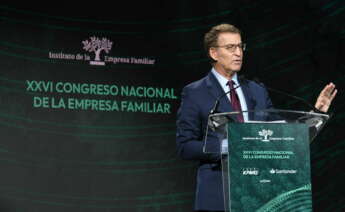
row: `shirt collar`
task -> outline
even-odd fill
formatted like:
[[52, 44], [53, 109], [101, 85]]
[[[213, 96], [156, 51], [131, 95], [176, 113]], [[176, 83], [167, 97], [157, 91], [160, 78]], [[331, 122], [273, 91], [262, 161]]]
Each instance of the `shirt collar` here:
[[[213, 67], [211, 71], [212, 71], [212, 72], [215, 76], [219, 82], [222, 86], [226, 86], [227, 82], [228, 84], [228, 79], [223, 76], [217, 72]], [[239, 85], [237, 74], [238, 73], [235, 73], [232, 78], [231, 80], [235, 82], [235, 85]]]

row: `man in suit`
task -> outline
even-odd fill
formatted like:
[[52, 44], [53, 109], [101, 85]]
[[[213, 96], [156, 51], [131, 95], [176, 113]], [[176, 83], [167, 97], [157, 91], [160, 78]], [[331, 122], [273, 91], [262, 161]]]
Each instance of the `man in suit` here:
[[[217, 112], [228, 112], [241, 110], [243, 111], [252, 110], [269, 109], [273, 107], [270, 99], [266, 90], [263, 86], [251, 81], [246, 80], [246, 84], [238, 78], [237, 74], [241, 69], [245, 47], [245, 43], [242, 43], [240, 30], [234, 26], [229, 24], [221, 24], [213, 27], [210, 31], [205, 34], [204, 41], [205, 48], [212, 63], [213, 68], [207, 76], [186, 86], [182, 92], [182, 101], [177, 116], [177, 133], [176, 138], [178, 154], [182, 159], [189, 160], [196, 160], [200, 162], [197, 174], [197, 182], [195, 206], [195, 211], [224, 211], [224, 202], [221, 167], [220, 160], [222, 156], [221, 151], [227, 148], [227, 142], [220, 145], [215, 133], [211, 132], [207, 135], [208, 151], [214, 153], [204, 153], [203, 148], [208, 116], [215, 103], [216, 99], [227, 92], [231, 91], [227, 98], [221, 98]], [[330, 83], [323, 89], [318, 98], [315, 107], [321, 111], [327, 112], [330, 105], [337, 92], [333, 83]], [[248, 114], [244, 114], [238, 117], [238, 121], [245, 121], [249, 120]]]

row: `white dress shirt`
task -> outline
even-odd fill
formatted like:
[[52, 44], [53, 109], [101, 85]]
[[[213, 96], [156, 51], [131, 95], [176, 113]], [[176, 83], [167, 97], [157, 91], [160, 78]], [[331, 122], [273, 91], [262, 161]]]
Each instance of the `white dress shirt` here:
[[[231, 80], [234, 81], [235, 92], [236, 92], [239, 98], [240, 103], [242, 112], [243, 111], [247, 111], [247, 105], [245, 99], [245, 97], [241, 88], [236, 86], [240, 85], [238, 80], [237, 73], [235, 73]], [[213, 67], [211, 71], [213, 71], [212, 72], [221, 86], [223, 88], [224, 92], [229, 92], [230, 90], [229, 86], [227, 84], [229, 80], [227, 79], [216, 71]], [[228, 149], [228, 146], [227, 139], [224, 139], [222, 142], [222, 153], [227, 153]], [[248, 121], [248, 113], [243, 113], [243, 117], [245, 122]], [[230, 102], [230, 92], [227, 96]]]

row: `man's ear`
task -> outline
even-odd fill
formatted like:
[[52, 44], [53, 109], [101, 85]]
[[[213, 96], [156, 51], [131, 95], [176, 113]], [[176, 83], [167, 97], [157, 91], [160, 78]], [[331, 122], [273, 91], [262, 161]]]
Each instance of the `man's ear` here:
[[216, 48], [212, 47], [209, 49], [209, 54], [211, 58], [215, 61], [217, 61], [218, 57], [218, 52], [217, 54]]

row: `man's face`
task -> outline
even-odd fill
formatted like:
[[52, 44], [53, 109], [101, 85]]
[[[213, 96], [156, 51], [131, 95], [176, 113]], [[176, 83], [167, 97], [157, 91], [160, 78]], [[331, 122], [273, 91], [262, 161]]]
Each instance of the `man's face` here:
[[231, 33], [225, 32], [227, 33], [220, 33], [218, 37], [218, 43], [217, 47], [212, 47], [210, 50], [210, 54], [213, 59], [217, 61], [215, 65], [216, 69], [221, 69], [218, 71], [232, 72], [236, 72], [240, 70], [242, 65], [243, 54], [243, 50], [237, 45], [242, 45], [242, 42], [240, 34], [235, 33]]

